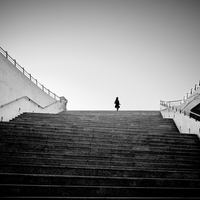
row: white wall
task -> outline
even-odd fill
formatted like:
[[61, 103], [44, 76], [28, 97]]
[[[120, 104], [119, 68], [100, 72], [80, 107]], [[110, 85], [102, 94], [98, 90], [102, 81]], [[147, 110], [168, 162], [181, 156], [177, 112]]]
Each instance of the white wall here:
[[188, 117], [190, 116], [185, 115], [182, 113], [176, 111], [170, 110], [172, 109], [166, 108], [161, 106], [161, 113], [164, 119], [165, 118], [172, 118], [174, 121], [176, 125], [179, 130], [180, 133], [188, 133], [197, 134], [200, 139], [200, 122], [195, 120], [195, 119]]
[[0, 119], [6, 121], [14, 117], [23, 112], [46, 112], [57, 113], [62, 111], [66, 109], [67, 100], [64, 97], [64, 102], [62, 99], [62, 102], [58, 101], [49, 95], [40, 88], [35, 84], [18, 69], [5, 57], [0, 53]]
[[0, 94], [1, 92], [0, 99], [0, 105], [7, 103], [23, 96], [27, 96], [34, 101], [43, 107], [54, 102], [56, 100], [55, 99], [51, 97], [46, 93], [43, 91], [29, 79], [21, 72], [9, 61], [0, 53]]
[[1, 107], [0, 108], [0, 121], [8, 121], [25, 112], [29, 112], [46, 113], [56, 113], [60, 112], [64, 110], [63, 105], [64, 104], [59, 101], [56, 101], [53, 103], [45, 107], [42, 107], [37, 104], [27, 97], [22, 97], [12, 102], [5, 106]]

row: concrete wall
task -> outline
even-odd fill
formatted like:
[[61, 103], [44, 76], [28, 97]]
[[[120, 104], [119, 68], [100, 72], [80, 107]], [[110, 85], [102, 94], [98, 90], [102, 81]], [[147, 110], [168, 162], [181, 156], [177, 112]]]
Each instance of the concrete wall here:
[[[190, 112], [194, 109], [193, 108], [195, 109], [196, 113], [199, 113], [200, 109], [200, 81], [199, 83], [195, 85], [195, 87], [191, 89], [191, 91], [182, 99], [184, 100], [174, 101], [161, 101], [160, 108], [161, 113], [164, 119], [165, 118], [172, 118], [174, 121], [180, 133], [188, 133], [197, 134], [200, 139], [200, 121], [195, 120], [194, 118], [198, 119], [199, 117]], [[193, 115], [193, 118], [189, 117]]]
[[21, 72], [9, 61], [1, 54], [0, 55], [0, 90], [1, 94], [0, 99], [0, 105], [2, 105], [14, 100], [23, 96], [27, 96], [38, 104], [44, 107], [45, 106], [54, 102], [56, 100], [55, 99], [51, 97], [46, 93], [43, 91], [29, 79]]
[[176, 125], [179, 130], [180, 133], [188, 133], [197, 134], [200, 139], [200, 122], [195, 120], [195, 119], [188, 117], [190, 116], [185, 115], [182, 113], [174, 111], [168, 108], [162, 107], [161, 105], [161, 113], [164, 119], [165, 118], [172, 118], [174, 121]]
[[[66, 108], [66, 100], [61, 102], [56, 100], [45, 92], [35, 84], [18, 69], [4, 56], [0, 52], [0, 119], [7, 120], [11, 119], [11, 118], [16, 116], [16, 110], [19, 115], [24, 111], [25, 112], [31, 111], [32, 112], [47, 112], [56, 113], [60, 112]], [[53, 105], [55, 106], [48, 106]]]
[[46, 113], [57, 113], [62, 111], [65, 110], [62, 103], [60, 101], [56, 101], [53, 103], [45, 107], [42, 107], [27, 97], [25, 96], [26, 97], [22, 97], [4, 106], [0, 107], [0, 121], [8, 121], [25, 112], [29, 112]]

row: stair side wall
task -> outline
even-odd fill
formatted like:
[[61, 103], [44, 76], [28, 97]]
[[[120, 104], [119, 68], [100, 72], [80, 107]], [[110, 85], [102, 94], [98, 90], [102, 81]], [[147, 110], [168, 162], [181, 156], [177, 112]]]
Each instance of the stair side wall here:
[[188, 116], [183, 114], [183, 113], [172, 111], [171, 109], [162, 107], [164, 108], [161, 108], [161, 113], [164, 119], [165, 118], [169, 118], [173, 119], [176, 125], [179, 130], [180, 133], [186, 133], [197, 134], [200, 139], [200, 122]]
[[[57, 113], [67, 109], [63, 102], [58, 101], [46, 93], [40, 88], [35, 84], [19, 70], [8, 60], [0, 53], [0, 115], [1, 121], [6, 121], [22, 113], [22, 111], [27, 112], [29, 111], [34, 112], [44, 112], [44, 111], [52, 113]], [[27, 97], [36, 103], [28, 102], [26, 99], [18, 101], [15, 100], [19, 99], [23, 97]], [[10, 102], [14, 102], [9, 105], [4, 105]], [[53, 105], [54, 106], [48, 106], [53, 104], [57, 104], [57, 106]]]

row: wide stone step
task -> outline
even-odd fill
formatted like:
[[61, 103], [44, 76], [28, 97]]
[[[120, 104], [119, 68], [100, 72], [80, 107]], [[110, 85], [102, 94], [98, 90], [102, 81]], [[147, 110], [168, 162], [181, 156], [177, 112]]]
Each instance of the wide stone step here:
[[140, 159], [136, 160], [131, 159], [125, 160], [126, 159], [113, 158], [83, 157], [79, 156], [75, 157], [72, 156], [67, 158], [59, 157], [51, 157], [47, 158], [42, 157], [30, 156], [27, 155], [22, 157], [18, 155], [14, 157], [1, 157], [1, 163], [2, 165], [8, 163], [28, 164], [29, 165], [33, 164], [53, 166], [64, 166], [68, 167], [73, 166], [71, 167], [78, 166], [89, 166], [93, 167], [98, 165], [102, 167], [111, 167], [109, 168], [116, 167], [128, 168], [155, 169], [162, 169], [178, 170], [180, 171], [185, 170], [192, 171], [190, 170], [200, 171], [199, 168], [199, 163], [191, 163], [183, 161], [169, 161], [165, 160], [157, 161]]
[[20, 119], [13, 121], [10, 122], [12, 123], [16, 123], [16, 122], [20, 123], [31, 124], [46, 124], [50, 123], [54, 125], [55, 126], [63, 124], [64, 125], [68, 125], [77, 124], [85, 126], [97, 126], [104, 127], [102, 126], [109, 127], [117, 127], [121, 126], [132, 127], [143, 127], [148, 128], [146, 127], [151, 127], [155, 126], [156, 127], [168, 129], [173, 128], [177, 128], [174, 122], [168, 122], [155, 120], [154, 122], [153, 120], [151, 121], [143, 122], [131, 120], [130, 121], [124, 120], [126, 121], [101, 121], [87, 120], [81, 121], [78, 119], [62, 120], [50, 119], [52, 120], [44, 119], [33, 119], [29, 118], [31, 119]]
[[87, 159], [83, 157], [63, 159], [64, 158], [45, 158], [31, 157], [33, 156], [28, 157], [20, 156], [18, 155], [14, 157], [1, 156], [1, 163], [17, 163], [32, 164], [36, 163], [41, 164], [53, 166], [55, 165], [72, 166], [70, 165], [83, 166], [87, 165], [89, 166], [93, 166], [97, 165], [101, 166], [105, 166], [130, 167], [134, 167], [144, 169], [150, 168], [151, 169], [177, 169], [182, 170], [186, 169], [191, 170], [199, 170], [199, 164], [190, 163], [170, 162], [155, 161], [139, 160], [133, 160], [135, 159], [130, 160], [126, 160], [123, 162], [116, 158], [108, 159], [90, 158]]
[[56, 135], [59, 134], [66, 134], [70, 133], [76, 135], [84, 134], [88, 135], [88, 134], [93, 136], [97, 135], [104, 136], [118, 136], [123, 138], [130, 137], [137, 135], [139, 136], [139, 135], [148, 137], [155, 136], [160, 137], [164, 136], [164, 137], [173, 139], [178, 138], [181, 140], [196, 139], [196, 142], [198, 138], [197, 135], [193, 134], [181, 134], [176, 132], [168, 131], [170, 132], [164, 131], [153, 130], [146, 131], [139, 129], [115, 129], [103, 128], [105, 129], [86, 127], [76, 127], [78, 126], [70, 127], [63, 127], [59, 128], [47, 126], [36, 126], [24, 125], [14, 124], [0, 123], [0, 131], [6, 133], [22, 132], [27, 132], [31, 134], [47, 134], [51, 133]]
[[21, 115], [19, 116], [41, 116], [54, 117], [59, 116], [63, 117], [70, 116], [80, 116], [85, 117], [83, 116], [100, 117], [104, 117], [121, 118], [128, 117], [128, 118], [132, 117], [139, 118], [162, 118], [160, 111], [152, 111], [154, 112], [148, 111], [121, 111], [117, 112], [113, 111], [71, 111], [67, 110], [69, 111], [59, 113], [57, 114], [38, 113], [28, 113], [28, 112]]
[[[152, 115], [147, 112], [144, 115], [139, 113], [134, 113], [135, 111], [131, 113], [124, 113], [120, 112], [116, 113], [117, 112], [109, 113], [104, 111], [101, 113], [99, 113], [96, 111], [92, 113], [92, 111], [86, 112], [80, 112], [78, 113], [77, 111], [73, 112], [68, 111], [62, 114], [60, 113], [57, 114], [47, 113], [24, 113], [13, 119], [24, 118], [36, 117], [47, 118], [58, 118], [59, 116], [59, 119], [67, 118], [71, 118], [92, 119], [163, 119], [163, 118], [160, 112], [156, 115]], [[169, 119], [168, 119], [166, 120], [171, 120]]]
[[16, 146], [16, 140], [18, 140], [18, 144], [22, 146], [22, 147], [26, 147], [27, 145], [26, 144], [34, 145], [49, 146], [58, 146], [67, 147], [73, 145], [76, 147], [80, 146], [80, 147], [84, 146], [85, 147], [93, 147], [94, 145], [99, 148], [104, 148], [105, 147], [110, 148], [117, 147], [121, 149], [121, 148], [133, 150], [131, 149], [140, 146], [142, 150], [143, 149], [156, 148], [160, 148], [166, 150], [170, 150], [174, 149], [177, 150], [179, 149], [185, 151], [194, 151], [199, 152], [200, 150], [200, 145], [194, 141], [189, 142], [185, 141], [174, 141], [170, 143], [170, 140], [161, 138], [155, 139], [151, 138], [139, 137], [127, 139], [123, 139], [119, 137], [118, 138], [98, 138], [90, 136], [85, 137], [83, 136], [79, 136], [59, 137], [55, 137], [50, 135], [46, 137], [44, 135], [32, 137], [26, 135], [21, 136], [20, 134], [18, 135], [5, 135], [7, 136], [1, 135], [0, 137], [2, 145], [8, 144], [7, 148], [8, 147]]
[[196, 180], [185, 179], [155, 178], [145, 178], [123, 177], [117, 177], [83, 176], [79, 176], [59, 175], [55, 175], [33, 174], [11, 173], [0, 173], [0, 184], [26, 184], [31, 185], [29, 184], [37, 185], [35, 184], [42, 185], [69, 185], [74, 186], [72, 185], [87, 186], [112, 186], [135, 187], [180, 187], [195, 188], [200, 187], [200, 180], [196, 179]]
[[[75, 130], [84, 130], [103, 131], [109, 131], [114, 130], [118, 132], [122, 131], [127, 132], [133, 131], [146, 132], [152, 132], [154, 131], [164, 133], [164, 132], [169, 134], [173, 132], [174, 134], [179, 135], [176, 127], [168, 127], [165, 125], [155, 126], [148, 126], [146, 127], [142, 125], [140, 126], [134, 126], [124, 125], [112, 126], [96, 125], [92, 123], [92, 124], [71, 123], [70, 124], [64, 123], [54, 124], [50, 122], [46, 123], [47, 124], [40, 122], [42, 123], [24, 122], [10, 122], [9, 124], [11, 128], [12, 125], [17, 128], [40, 128], [45, 129], [43, 128], [58, 130], [72, 129]], [[3, 129], [3, 125], [7, 125], [6, 124], [5, 122], [1, 122], [0, 124], [2, 128], [0, 129]]]
[[31, 155], [31, 154], [36, 157], [38, 156], [49, 157], [49, 156], [54, 157], [62, 156], [63, 157], [77, 156], [84, 157], [93, 157], [91, 156], [102, 158], [108, 158], [129, 159], [133, 159], [138, 160], [142, 159], [149, 160], [154, 160], [177, 161], [191, 162], [198, 163], [200, 162], [199, 158], [199, 154], [190, 152], [175, 151], [166, 151], [166, 150], [161, 152], [159, 149], [154, 149], [154, 151], [149, 150], [140, 148], [136, 149], [137, 148], [131, 150], [114, 148], [103, 148], [99, 149], [95, 147], [91, 148], [77, 147], [72, 146], [66, 148], [66, 146], [62, 148], [60, 147], [49, 146], [47, 147], [38, 146], [34, 145], [37, 147], [33, 148], [28, 147], [26, 148], [21, 148], [20, 146], [17, 148], [15, 147], [7, 149], [6, 146], [0, 148], [2, 156], [6, 155], [10, 155], [12, 158], [12, 155], [18, 154], [19, 155], [24, 153], [24, 156]]
[[171, 187], [136, 187], [102, 186], [67, 186], [61, 185], [63, 186], [57, 185], [40, 185], [6, 184], [0, 184], [1, 192], [1, 196], [10, 196], [11, 193], [14, 196], [28, 196], [26, 197], [35, 196], [49, 196], [53, 197], [58, 196], [63, 197], [67, 196], [74, 197], [131, 197], [185, 197], [200, 197], [200, 192], [199, 188], [185, 188], [177, 187], [179, 188]]
[[[36, 146], [35, 144], [35, 148], [30, 149], [30, 147], [26, 148], [14, 148], [7, 150], [6, 146], [1, 148], [2, 155], [4, 153], [8, 153], [12, 155], [12, 152], [25, 153], [34, 152], [36, 153], [45, 155], [46, 154], [55, 154], [66, 155], [73, 154], [82, 156], [83, 155], [90, 156], [95, 155], [99, 157], [106, 157], [104, 156], [110, 157], [127, 158], [127, 159], [131, 157], [136, 157], [136, 159], [141, 158], [146, 158], [143, 155], [156, 155], [154, 154], [161, 155], [155, 158], [155, 160], [161, 158], [171, 158], [172, 161], [174, 159], [178, 157], [180, 158], [177, 160], [187, 160], [184, 158], [187, 158], [188, 162], [199, 162], [199, 155], [198, 153], [177, 151], [171, 150], [173, 151], [166, 151], [166, 150], [161, 152], [160, 149], [155, 149], [151, 150], [145, 149], [141, 149], [140, 147], [132, 149], [132, 150], [113, 148], [109, 148], [97, 149], [95, 146], [91, 148], [92, 147], [74, 147], [73, 145], [70, 147], [61, 147], [47, 146], [49, 147], [41, 146]], [[138, 153], [139, 154], [141, 155], [137, 157]], [[153, 156], [152, 156], [152, 160], [153, 160]]]
[[113, 142], [107, 143], [97, 143], [99, 142], [94, 140], [88, 141], [73, 141], [75, 142], [67, 141], [59, 141], [61, 142], [55, 141], [50, 141], [46, 140], [42, 141], [38, 140], [15, 140], [14, 138], [10, 140], [5, 139], [7, 140], [2, 139], [2, 141], [0, 145], [0, 149], [4, 150], [7, 149], [13, 149], [17, 150], [18, 149], [22, 149], [39, 150], [43, 152], [62, 151], [72, 151], [76, 149], [79, 151], [86, 151], [90, 150], [91, 152], [96, 150], [97, 151], [104, 153], [120, 153], [124, 154], [128, 153], [133, 154], [136, 152], [155, 152], [163, 154], [168, 154], [181, 155], [185, 154], [186, 156], [195, 155], [199, 156], [200, 155], [200, 151], [198, 147], [196, 149], [195, 147], [191, 148], [187, 148], [183, 146], [168, 145], [166, 144], [161, 145], [155, 143], [153, 144], [147, 144], [141, 143], [133, 144], [135, 143], [129, 144], [122, 144], [118, 143], [118, 145]]
[[[156, 125], [154, 122], [147, 124], [137, 123], [139, 124], [131, 123], [106, 123], [98, 122], [100, 123], [90, 122], [78, 122], [77, 124], [77, 121], [69, 122], [58, 122], [56, 123], [52, 121], [44, 121], [46, 122], [41, 121], [37, 122], [38, 121], [18, 121], [17, 124], [21, 124], [33, 126], [48, 126], [57, 128], [80, 127], [86, 127], [95, 128], [100, 129], [98, 128], [111, 129], [131, 129], [129, 130], [139, 129], [144, 131], [153, 130], [153, 129], [163, 131], [171, 131], [178, 132], [178, 130], [176, 126], [175, 125], [167, 124], [162, 124], [160, 123]], [[17, 122], [12, 122], [13, 124]]]
[[72, 125], [76, 125], [100, 127], [122, 127], [126, 127], [135, 128], [133, 127], [147, 128], [156, 127], [162, 129], [175, 129], [176, 131], [178, 130], [176, 126], [173, 122], [158, 121], [158, 120], [146, 122], [141, 121], [132, 121], [134, 120], [126, 121], [113, 121], [107, 122], [109, 121], [103, 122], [105, 121], [84, 120], [80, 121], [79, 119], [62, 120], [50, 119], [52, 120], [46, 119], [35, 119], [29, 118], [31, 119], [20, 119], [13, 121], [12, 122], [12, 123], [16, 123], [16, 122], [20, 123], [29, 124], [50, 124], [55, 126], [64, 125], [68, 126]]
[[[174, 153], [173, 152], [173, 151], [169, 152], [169, 151], [162, 152], [159, 154], [159, 150], [149, 151], [144, 151], [140, 150], [142, 149], [129, 151], [129, 150], [109, 149], [105, 149], [101, 150], [94, 148], [83, 148], [78, 147], [76, 148], [72, 146], [70, 149], [56, 149], [55, 151], [53, 146], [51, 150], [48, 146], [48, 148], [40, 148], [39, 146], [37, 150], [33, 149], [27, 150], [28, 149], [19, 150], [14, 148], [10, 150], [5, 149], [5, 147], [2, 151], [2, 155], [3, 154], [7, 153], [12, 155], [12, 152], [16, 152], [21, 153], [19, 152], [25, 153], [34, 152], [45, 155], [45, 153], [56, 154], [64, 155], [66, 156], [70, 154], [73, 154], [81, 156], [96, 156], [101, 158], [102, 157], [116, 157], [124, 159], [127, 159], [132, 157], [136, 159], [158, 160], [162, 158], [164, 159], [162, 160], [175, 160], [175, 158], [180, 157], [176, 160], [179, 161], [184, 161], [187, 159], [188, 163], [189, 162], [199, 163], [199, 154], [194, 154], [193, 156], [192, 152], [183, 154], [185, 153], [184, 152], [178, 151]], [[155, 159], [153, 159], [153, 155], [149, 158], [144, 158], [146, 157], [145, 155], [153, 154], [157, 154], [161, 155], [157, 157], [155, 155]], [[140, 154], [140, 156], [136, 155]], [[82, 153], [79, 152], [81, 151]]]
[[161, 115], [161, 114], [158, 116], [138, 115], [115, 115], [117, 114], [111, 115], [105, 115], [107, 114], [102, 115], [98, 115], [97, 113], [92, 115], [90, 114], [70, 114], [68, 111], [67, 113], [63, 115], [57, 114], [48, 114], [38, 113], [40, 114], [34, 113], [25, 113], [10, 121], [25, 120], [30, 120], [30, 119], [39, 121], [38, 120], [38, 119], [43, 120], [54, 120], [54, 122], [59, 121], [77, 121], [77, 120], [81, 122], [84, 121], [90, 121], [97, 122], [99, 121], [108, 123], [111, 122], [138, 122], [145, 123], [151, 121], [157, 121], [161, 122], [168, 123], [168, 122], [173, 123], [173, 120], [171, 119], [163, 119]]
[[182, 139], [180, 140], [173, 138], [162, 136], [155, 137], [154, 135], [139, 134], [131, 135], [133, 136], [115, 135], [99, 135], [94, 133], [92, 134], [83, 134], [64, 133], [56, 134], [52, 132], [39, 133], [31, 134], [26, 132], [26, 131], [21, 132], [23, 131], [17, 132], [19, 131], [6, 132], [2, 131], [0, 137], [2, 142], [11, 142], [16, 139], [20, 142], [26, 141], [33, 142], [37, 142], [39, 143], [44, 142], [49, 144], [56, 143], [77, 143], [77, 141], [80, 143], [89, 143], [87, 142], [95, 143], [100, 144], [98, 145], [104, 144], [108, 145], [127, 146], [138, 144], [146, 146], [161, 146], [159, 145], [165, 146], [165, 145], [169, 146], [173, 149], [173, 146], [186, 149], [193, 149], [200, 150], [200, 143], [198, 139], [198, 138], [190, 140], [186, 139], [184, 140]]
[[115, 166], [87, 166], [89, 165], [82, 166], [78, 166], [74, 165], [65, 167], [67, 166], [53, 165], [55, 166], [44, 165], [33, 163], [35, 164], [6, 163], [1, 163], [0, 168], [0, 172], [3, 173], [16, 173], [37, 174], [62, 175], [81, 176], [93, 176], [116, 177], [120, 177], [155, 178], [159, 178], [182, 179], [195, 179], [199, 180], [200, 178], [200, 172], [198, 171], [185, 169], [185, 170], [176, 169], [172, 170], [168, 169], [144, 169], [133, 167], [123, 167], [123, 168]]
[[152, 134], [142, 133], [125, 134], [121, 133], [117, 134], [118, 133], [106, 132], [108, 133], [102, 132], [96, 133], [91, 131], [91, 132], [86, 131], [74, 132], [76, 133], [69, 131], [58, 131], [48, 130], [44, 131], [36, 130], [31, 131], [25, 130], [10, 130], [12, 131], [4, 130], [6, 131], [1, 131], [1, 133], [0, 137], [3, 139], [9, 138], [16, 137], [23, 140], [28, 138], [34, 140], [40, 140], [45, 141], [43, 140], [52, 141], [57, 140], [74, 141], [78, 140], [82, 141], [86, 140], [90, 141], [92, 140], [102, 142], [108, 142], [121, 143], [119, 142], [125, 143], [129, 143], [129, 144], [137, 142], [146, 144], [149, 143], [170, 143], [173, 145], [186, 145], [200, 147], [200, 142], [197, 136], [193, 138], [188, 138], [183, 136], [182, 138], [171, 137], [167, 135], [162, 135], [160, 136], [153, 133]]
[[142, 118], [136, 117], [124, 117], [120, 118], [103, 116], [103, 117], [84, 115], [86, 116], [80, 115], [80, 116], [60, 115], [56, 115], [52, 117], [48, 116], [49, 115], [45, 116], [39, 115], [38, 116], [34, 115], [26, 116], [27, 115], [22, 115], [10, 121], [36, 121], [38, 122], [43, 121], [43, 122], [47, 121], [51, 121], [55, 123], [58, 122], [63, 122], [61, 123], [68, 122], [74, 122], [79, 121], [80, 123], [83, 122], [88, 122], [88, 123], [92, 122], [96, 123], [101, 122], [107, 124], [114, 123], [132, 123], [139, 124], [137, 123], [145, 124], [147, 123], [148, 124], [151, 122], [155, 122], [157, 125], [158, 123], [165, 124], [169, 124], [174, 125], [174, 121], [171, 119], [158, 118], [148, 117], [149, 118], [141, 117]]
[[21, 124], [10, 124], [0, 123], [0, 131], [8, 132], [15, 131], [22, 131], [24, 130], [32, 132], [35, 131], [40, 131], [40, 132], [44, 131], [56, 132], [60, 133], [65, 132], [74, 132], [76, 131], [77, 133], [84, 132], [88, 133], [92, 132], [97, 134], [98, 133], [104, 133], [116, 135], [132, 135], [141, 133], [148, 135], [154, 134], [160, 136], [176, 137], [181, 138], [181, 136], [184, 136], [188, 138], [193, 138], [196, 136], [193, 134], [182, 134], [172, 131], [162, 130], [158, 133], [159, 129], [154, 129], [144, 130], [140, 128], [112, 128], [102, 127], [104, 128], [96, 127], [90, 127], [74, 126], [74, 125], [70, 127], [66, 126], [56, 127], [48, 125], [41, 125]]
[[156, 136], [152, 134], [147, 135], [142, 133], [130, 135], [124, 136], [126, 135], [121, 134], [117, 135], [118, 134], [110, 134], [104, 133], [100, 134], [90, 133], [77, 133], [77, 134], [66, 132], [60, 132], [56, 133], [52, 132], [39, 132], [31, 133], [24, 131], [14, 131], [10, 132], [2, 131], [0, 137], [2, 141], [11, 141], [15, 138], [16, 138], [20, 141], [27, 140], [34, 141], [47, 142], [51, 143], [56, 142], [65, 142], [69, 143], [74, 142], [74, 143], [79, 142], [95, 142], [99, 144], [121, 144], [126, 146], [134, 145], [135, 143], [143, 145], [152, 145], [156, 144], [159, 145], [178, 146], [182, 146], [188, 148], [194, 148], [199, 149], [200, 147], [200, 143], [197, 137], [192, 139], [185, 138], [179, 139], [175, 138], [171, 138], [167, 136]]
[[83, 142], [81, 143], [88, 142], [95, 142], [99, 144], [119, 144], [127, 146], [134, 145], [135, 143], [143, 145], [150, 145], [152, 144], [174, 146], [182, 146], [190, 148], [195, 148], [199, 150], [200, 146], [198, 138], [194, 139], [180, 139], [172, 138], [165, 136], [159, 136], [157, 137], [153, 135], [139, 134], [135, 134], [131, 136], [124, 136], [123, 134], [119, 135], [105, 134], [104, 133], [100, 135], [94, 133], [88, 134], [89, 133], [84, 134], [84, 133], [80, 134], [66, 133], [57, 133], [57, 134], [50, 132], [40, 133], [40, 132], [33, 134], [27, 133], [26, 131], [24, 132], [12, 131], [14, 132], [1, 132], [1, 133], [0, 137], [2, 141], [10, 141], [15, 140], [16, 137], [20, 142], [28, 139], [28, 140], [37, 142], [38, 141], [43, 142], [47, 142], [51, 143], [56, 142], [65, 142], [69, 143], [74, 142], [74, 143], [79, 142]]
[[185, 156], [179, 155], [175, 156], [172, 154], [159, 154], [144, 152], [135, 152], [132, 154], [115, 154], [111, 152], [104, 152], [106, 153], [94, 151], [93, 152], [88, 150], [87, 152], [86, 150], [80, 154], [80, 150], [77, 149], [77, 151], [71, 151], [47, 153], [29, 151], [17, 151], [19, 150], [13, 151], [15, 150], [8, 152], [7, 150], [3, 151], [2, 150], [1, 156], [2, 158], [1, 163], [5, 162], [16, 161], [17, 156], [18, 157], [22, 159], [20, 160], [23, 160], [23, 158], [33, 158], [38, 159], [42, 158], [47, 159], [51, 159], [66, 160], [76, 158], [76, 160], [80, 159], [91, 160], [106, 160], [110, 162], [110, 161], [123, 162], [125, 163], [126, 161], [130, 162], [130, 160], [135, 162], [139, 162], [162, 163], [168, 163], [185, 164], [197, 166], [200, 165], [199, 157], [197, 156]]
[[93, 152], [89, 151], [83, 152], [78, 151], [70, 152], [68, 151], [56, 153], [47, 153], [31, 151], [23, 151], [25, 150], [19, 151], [15, 150], [17, 151], [12, 150], [12, 151], [5, 150], [0, 153], [1, 157], [13, 157], [18, 156], [26, 158], [26, 157], [43, 158], [67, 159], [75, 158], [79, 159], [83, 159], [90, 160], [88, 159], [107, 160], [113, 160], [115, 159], [119, 161], [119, 162], [123, 162], [127, 160], [142, 161], [151, 161], [149, 162], [156, 161], [156, 162], [160, 161], [161, 163], [164, 162], [171, 163], [169, 162], [183, 163], [187, 164], [192, 162], [195, 165], [200, 165], [200, 163], [199, 156], [179, 156], [164, 154], [158, 154], [150, 152], [151, 153], [147, 153], [145, 152], [141, 153], [136, 152], [133, 154], [119, 154], [107, 153], [103, 154], [103, 152], [99, 152], [95, 151]]

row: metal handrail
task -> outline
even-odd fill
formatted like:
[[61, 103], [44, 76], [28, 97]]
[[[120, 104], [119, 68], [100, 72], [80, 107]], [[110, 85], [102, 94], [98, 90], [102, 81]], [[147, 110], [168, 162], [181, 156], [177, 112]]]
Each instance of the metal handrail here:
[[7, 103], [0, 106], [0, 108], [2, 108], [9, 105], [10, 104], [11, 104], [22, 99], [26, 99], [39, 107], [43, 109], [48, 107], [58, 102], [59, 101], [56, 101], [44, 107], [41, 106], [37, 103], [28, 97], [27, 96], [23, 96]]
[[35, 84], [42, 90], [50, 96], [58, 101], [60, 101], [60, 97], [56, 95], [56, 94], [52, 92], [43, 85], [36, 80], [38, 79], [36, 79], [21, 66], [17, 63], [15, 59], [14, 59], [9, 55], [7, 51], [6, 51], [0, 47], [0, 53], [8, 60], [21, 72], [29, 79]]

